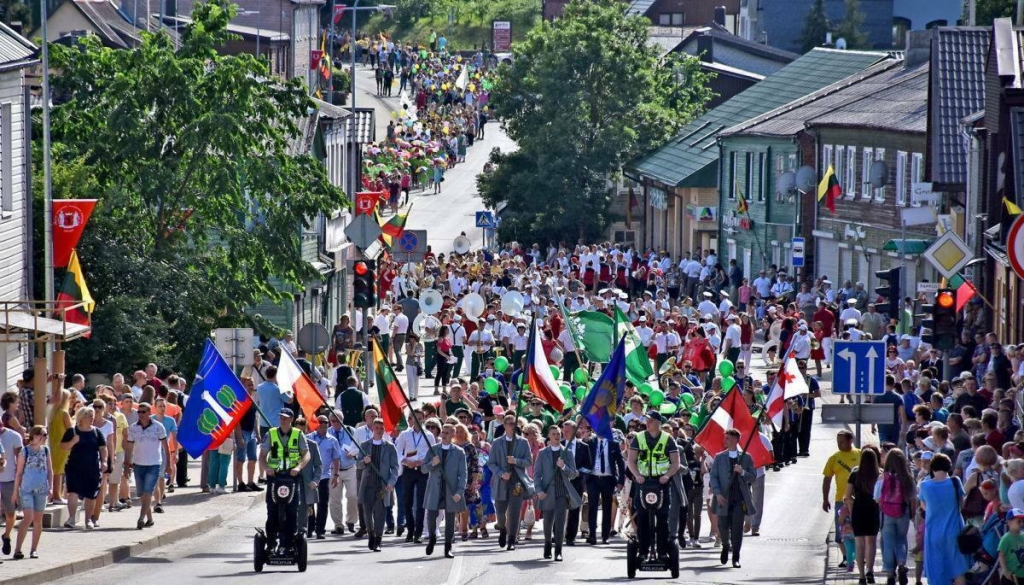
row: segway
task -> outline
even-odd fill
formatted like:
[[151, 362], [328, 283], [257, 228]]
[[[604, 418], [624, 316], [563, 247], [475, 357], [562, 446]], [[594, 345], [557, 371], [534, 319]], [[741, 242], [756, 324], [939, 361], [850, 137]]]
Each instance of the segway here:
[[[667, 521], [669, 501], [665, 496], [664, 486], [659, 483], [657, 478], [647, 478], [637, 491], [634, 501], [634, 511], [638, 522], [646, 522], [649, 539], [647, 550], [643, 550], [639, 538], [639, 530], [635, 530], [627, 542], [627, 575], [630, 579], [635, 578], [637, 572], [653, 572], [670, 571], [672, 579], [679, 577], [679, 547], [670, 534], [667, 550], [658, 550], [657, 541], [658, 521]], [[665, 518], [660, 520], [657, 514], [664, 510]]]
[[306, 531], [304, 508], [304, 488], [300, 474], [293, 477], [286, 473], [281, 475], [268, 476], [267, 488], [273, 503], [272, 508], [277, 515], [279, 532], [279, 537], [285, 535], [286, 531], [293, 532], [292, 546], [282, 546], [279, 542], [272, 550], [268, 550], [268, 537], [262, 529], [256, 527], [256, 534], [254, 538], [254, 571], [261, 573], [265, 565], [278, 566], [297, 565], [299, 572], [305, 572], [307, 567], [307, 542], [305, 536]]

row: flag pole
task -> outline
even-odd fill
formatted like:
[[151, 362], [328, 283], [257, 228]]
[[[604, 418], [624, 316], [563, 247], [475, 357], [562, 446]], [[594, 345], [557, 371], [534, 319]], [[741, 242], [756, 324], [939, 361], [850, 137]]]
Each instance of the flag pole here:
[[[421, 422], [415, 411], [412, 407], [411, 402], [405, 392], [397, 378], [398, 377], [394, 377], [394, 371], [382, 349], [380, 353], [385, 364], [392, 373], [393, 377], [393, 380], [399, 389], [407, 407], [408, 407], [418, 431], [422, 434], [424, 433]], [[372, 342], [378, 349], [379, 347], [375, 338]], [[376, 374], [376, 363], [374, 369]]]
[[[329, 403], [324, 395], [317, 391], [316, 394], [320, 397], [323, 404], [341, 423], [342, 428], [352, 441], [363, 458], [370, 456], [364, 451], [359, 443], [345, 424], [343, 415], [340, 413]], [[379, 468], [371, 461], [370, 466], [382, 481], [385, 485], [387, 482]]]
[[[556, 296], [560, 310], [566, 322], [566, 326], [569, 330], [570, 335], [573, 339], [574, 352], [576, 356], [578, 363], [581, 366], [585, 364], [581, 356], [577, 342], [569, 322], [570, 316], [565, 308], [564, 299], [556, 290]], [[589, 367], [589, 362], [587, 364]]]

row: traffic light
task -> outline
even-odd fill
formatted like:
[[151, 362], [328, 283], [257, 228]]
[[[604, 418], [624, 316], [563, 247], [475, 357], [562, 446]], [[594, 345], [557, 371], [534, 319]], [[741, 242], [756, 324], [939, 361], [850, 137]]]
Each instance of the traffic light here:
[[933, 345], [938, 349], [946, 350], [954, 348], [958, 337], [957, 324], [956, 295], [955, 291], [951, 289], [941, 289], [937, 292], [934, 307]]
[[375, 306], [376, 302], [376, 290], [375, 261], [371, 260], [360, 260], [353, 263], [353, 304], [355, 308], [371, 308]]
[[899, 266], [888, 270], [880, 271], [875, 271], [875, 276], [882, 281], [888, 282], [875, 288], [876, 294], [883, 296], [887, 302], [881, 303], [876, 303], [875, 307], [878, 312], [886, 314], [891, 318], [896, 317], [897, 315], [901, 298], [901, 290], [903, 267]]
[[935, 326], [935, 320], [936, 304], [921, 304], [921, 313], [915, 314], [915, 317], [921, 319], [921, 338], [922, 342], [934, 347], [936, 345]]

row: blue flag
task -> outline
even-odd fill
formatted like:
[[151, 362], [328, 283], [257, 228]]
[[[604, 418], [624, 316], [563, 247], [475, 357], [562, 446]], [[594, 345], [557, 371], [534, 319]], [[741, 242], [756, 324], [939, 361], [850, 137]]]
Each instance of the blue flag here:
[[242, 384], [211, 341], [207, 339], [196, 377], [183, 412], [178, 434], [178, 441], [190, 456], [198, 459], [206, 450], [219, 447], [224, 440], [229, 437], [242, 417], [252, 405], [251, 399]]
[[612, 422], [621, 408], [625, 393], [626, 373], [625, 338], [619, 342], [609, 361], [582, 404], [581, 412], [590, 424], [596, 435], [613, 441]]

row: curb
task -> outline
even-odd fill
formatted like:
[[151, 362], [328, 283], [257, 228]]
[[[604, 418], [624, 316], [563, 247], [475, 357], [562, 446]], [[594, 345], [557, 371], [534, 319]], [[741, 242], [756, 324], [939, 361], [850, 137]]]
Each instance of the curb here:
[[163, 534], [157, 535], [132, 545], [124, 545], [101, 551], [97, 555], [85, 560], [71, 562], [58, 566], [25, 575], [17, 575], [0, 579], [0, 584], [15, 583], [19, 585], [42, 585], [63, 578], [81, 574], [110, 565], [141, 555], [154, 549], [169, 545], [213, 529], [223, 523], [249, 511], [263, 500], [254, 496], [250, 505], [236, 512], [226, 515], [217, 514], [190, 525], [180, 527]]

